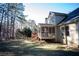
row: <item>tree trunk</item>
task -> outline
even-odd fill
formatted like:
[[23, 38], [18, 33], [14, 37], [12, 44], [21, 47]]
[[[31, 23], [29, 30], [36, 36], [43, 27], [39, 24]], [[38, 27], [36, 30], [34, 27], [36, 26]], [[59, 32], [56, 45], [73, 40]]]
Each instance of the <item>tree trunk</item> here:
[[6, 12], [5, 10], [4, 14], [3, 19], [2, 25], [3, 23], [2, 28], [2, 39], [6, 39], [7, 37], [7, 22], [6, 15], [7, 17]]
[[8, 8], [7, 9], [7, 38], [6, 38], [8, 41], [9, 37], [9, 4], [7, 4]]
[[14, 25], [15, 17], [13, 16], [14, 14], [13, 10], [12, 12], [11, 15], [12, 13], [11, 22], [11, 31], [10, 29], [11, 33], [11, 38], [14, 39]]
[[4, 14], [4, 10], [2, 10], [2, 16], [0, 26], [0, 38], [2, 41], [2, 29], [3, 31], [2, 26], [3, 18]]

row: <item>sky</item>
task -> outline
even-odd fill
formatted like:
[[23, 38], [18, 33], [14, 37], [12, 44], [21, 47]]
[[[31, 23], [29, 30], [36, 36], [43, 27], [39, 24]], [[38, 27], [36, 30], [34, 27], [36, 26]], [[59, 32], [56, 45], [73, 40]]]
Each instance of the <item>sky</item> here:
[[29, 16], [25, 18], [27, 19], [26, 20], [32, 19], [30, 20], [35, 20], [36, 24], [40, 23], [44, 23], [45, 22], [45, 18], [48, 17], [49, 12], [51, 11], [56, 12], [67, 13], [67, 14], [72, 11], [79, 7], [79, 3], [27, 3], [25, 4], [24, 2], [25, 9], [24, 14]]

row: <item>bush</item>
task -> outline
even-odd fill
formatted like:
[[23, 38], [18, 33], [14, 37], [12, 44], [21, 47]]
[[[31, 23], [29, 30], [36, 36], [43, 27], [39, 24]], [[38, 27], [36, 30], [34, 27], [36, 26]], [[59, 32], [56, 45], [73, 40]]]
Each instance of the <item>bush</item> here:
[[31, 37], [31, 34], [32, 32], [30, 28], [24, 28], [21, 33], [26, 36], [29, 37]]
[[26, 36], [27, 37], [31, 37], [32, 32], [30, 28], [24, 28], [23, 30], [17, 29], [16, 34], [16, 38], [21, 38]]

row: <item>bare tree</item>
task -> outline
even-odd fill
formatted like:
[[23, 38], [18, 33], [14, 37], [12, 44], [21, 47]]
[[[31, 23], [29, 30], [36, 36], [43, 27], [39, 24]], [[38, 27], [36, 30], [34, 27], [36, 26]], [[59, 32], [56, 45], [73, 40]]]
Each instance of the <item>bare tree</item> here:
[[3, 17], [0, 17], [0, 38], [4, 38], [3, 37], [6, 39], [13, 38], [15, 37], [15, 24], [16, 26], [15, 21], [19, 21], [19, 22], [23, 23], [24, 20], [25, 22], [25, 16], [23, 14], [24, 8], [23, 10], [24, 7], [22, 3], [3, 3], [5, 4], [0, 4], [0, 15]]

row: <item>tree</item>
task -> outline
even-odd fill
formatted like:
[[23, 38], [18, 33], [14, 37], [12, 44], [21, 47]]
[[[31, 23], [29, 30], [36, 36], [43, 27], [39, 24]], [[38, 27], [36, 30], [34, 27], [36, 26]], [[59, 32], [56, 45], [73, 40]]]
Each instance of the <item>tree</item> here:
[[3, 28], [2, 28], [4, 15], [5, 11], [5, 7], [4, 9], [5, 5], [4, 4], [0, 4], [0, 16], [1, 14], [0, 21], [0, 39], [2, 39], [2, 32]]
[[31, 37], [32, 32], [30, 28], [26, 28], [26, 26], [22, 31], [21, 33], [26, 36], [29, 37]]
[[25, 21], [25, 16], [23, 14], [24, 8], [22, 7], [24, 7], [22, 3], [17, 3], [19, 4], [15, 3], [17, 4], [11, 4], [11, 6], [10, 7], [13, 15], [13, 19], [11, 19], [11, 24], [13, 28], [12, 27], [13, 32], [12, 30], [12, 35], [16, 36], [14, 35], [14, 31], [15, 27], [14, 28], [15, 22], [16, 20], [22, 23], [26, 22]]
[[[0, 37], [3, 36], [3, 35], [6, 36], [7, 38], [5, 39], [9, 39], [9, 37], [13, 37], [14, 39], [15, 36], [14, 34], [15, 30], [14, 32], [15, 28], [15, 24], [16, 26], [15, 21], [20, 21], [18, 22], [24, 23], [25, 21], [25, 16], [23, 15], [24, 7], [22, 3], [0, 3], [0, 15], [3, 17], [0, 17]], [[5, 30], [5, 31], [4, 32], [4, 30]], [[3, 33], [3, 34], [2, 35], [2, 33]], [[7, 35], [5, 35], [5, 34], [6, 34]], [[2, 37], [2, 38], [3, 38], [4, 37]]]

